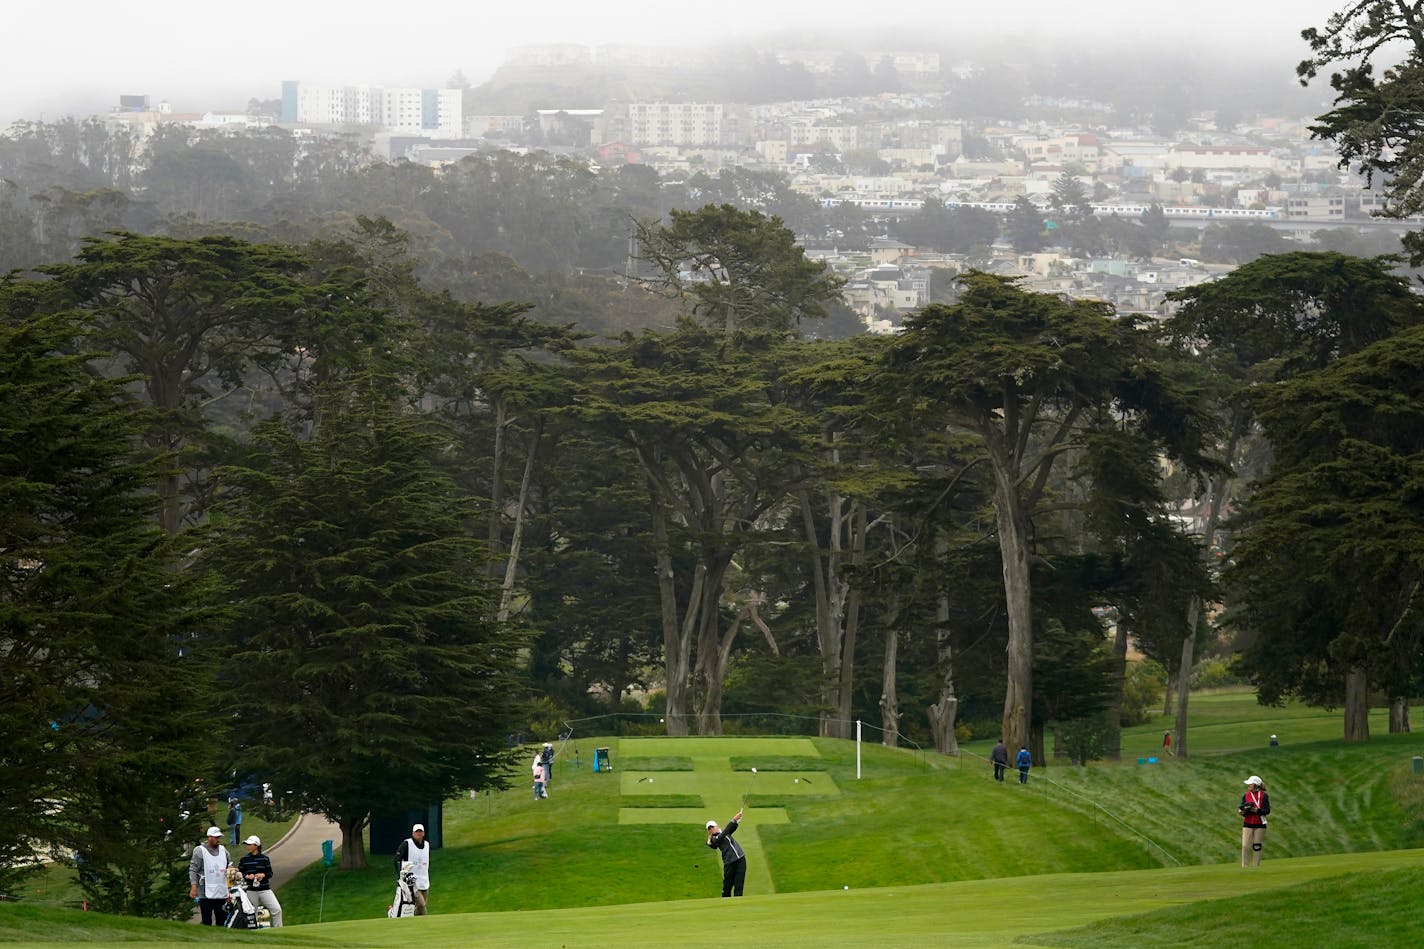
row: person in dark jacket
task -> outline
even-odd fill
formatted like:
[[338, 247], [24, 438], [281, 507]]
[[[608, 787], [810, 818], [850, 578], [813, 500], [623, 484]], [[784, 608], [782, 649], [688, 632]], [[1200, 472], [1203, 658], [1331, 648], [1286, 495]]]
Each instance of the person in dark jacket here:
[[238, 869], [245, 882], [248, 897], [254, 907], [266, 907], [270, 914], [272, 928], [282, 927], [282, 907], [271, 887], [271, 882], [273, 874], [271, 860], [262, 852], [260, 837], [251, 834], [244, 841], [248, 853], [238, 861]]
[[1019, 772], [1019, 784], [1027, 784], [1029, 772], [1031, 765], [1031, 755], [1026, 747], [1022, 747], [1015, 757], [1015, 764]]
[[708, 848], [720, 850], [723, 864], [723, 874], [722, 897], [742, 896], [746, 877], [746, 856], [744, 850], [733, 838], [743, 814], [740, 809], [724, 828], [720, 829], [715, 821], [709, 820], [706, 824]]
[[552, 781], [552, 776], [555, 751], [551, 743], [545, 741], [539, 755], [539, 759], [543, 767], [544, 773], [545, 796], [547, 796], [547, 790]]
[[1243, 820], [1242, 837], [1242, 867], [1258, 867], [1261, 860], [1267, 822], [1265, 818], [1271, 811], [1269, 799], [1260, 777], [1253, 775], [1245, 780], [1246, 790], [1243, 794], [1238, 811]]
[[995, 781], [1003, 782], [1005, 772], [1008, 762], [1007, 749], [1001, 738], [991, 750], [990, 760], [993, 765]]
[[227, 823], [230, 830], [231, 844], [234, 848], [239, 845], [243, 815], [241, 802], [235, 797], [229, 797], [229, 811], [227, 815]]

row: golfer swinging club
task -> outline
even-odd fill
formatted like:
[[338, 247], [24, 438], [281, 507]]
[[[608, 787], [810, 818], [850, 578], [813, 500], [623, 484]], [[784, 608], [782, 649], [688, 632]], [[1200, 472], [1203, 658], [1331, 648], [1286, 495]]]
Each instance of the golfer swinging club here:
[[719, 830], [717, 823], [712, 820], [707, 821], [706, 826], [708, 835], [707, 846], [721, 851], [723, 866], [722, 897], [742, 896], [746, 877], [746, 856], [744, 850], [733, 838], [743, 814], [740, 809], [724, 828]]

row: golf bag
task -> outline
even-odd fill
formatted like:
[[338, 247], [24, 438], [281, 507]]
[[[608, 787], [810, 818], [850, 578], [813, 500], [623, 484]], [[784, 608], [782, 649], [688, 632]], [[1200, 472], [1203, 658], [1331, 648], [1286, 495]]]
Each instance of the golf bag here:
[[414, 917], [416, 908], [416, 883], [413, 866], [409, 861], [402, 863], [399, 871], [395, 897], [388, 909], [388, 918]]
[[235, 867], [229, 867], [227, 876], [228, 897], [224, 907], [226, 914], [225, 928], [240, 929], [258, 929], [258, 914], [247, 894], [241, 875]]

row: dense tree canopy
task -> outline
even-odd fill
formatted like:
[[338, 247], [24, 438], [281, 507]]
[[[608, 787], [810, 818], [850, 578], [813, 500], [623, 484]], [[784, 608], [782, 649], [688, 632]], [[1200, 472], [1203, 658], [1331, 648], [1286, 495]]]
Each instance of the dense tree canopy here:
[[1424, 483], [1424, 397], [1418, 369], [1424, 356], [1424, 331], [1417, 327], [1278, 386], [1261, 395], [1261, 419], [1277, 454], [1273, 466], [1243, 503], [1228, 576], [1233, 589], [1237, 623], [1246, 633], [1242, 663], [1268, 703], [1296, 694], [1312, 704], [1345, 707], [1347, 741], [1368, 738], [1367, 690], [1382, 686], [1391, 697], [1412, 694], [1423, 627], [1417, 599], [1424, 576], [1424, 541], [1419, 486]]
[[[1424, 212], [1424, 128], [1420, 119], [1424, 102], [1424, 21], [1419, 4], [1394, 0], [1352, 0], [1331, 16], [1323, 28], [1310, 27], [1301, 32], [1311, 49], [1311, 56], [1298, 64], [1297, 73], [1304, 86], [1325, 70], [1332, 69], [1329, 82], [1336, 95], [1333, 109], [1318, 118], [1310, 130], [1314, 136], [1335, 141], [1342, 168], [1360, 168], [1372, 185], [1377, 182], [1387, 198], [1387, 215], [1404, 218]], [[1424, 239], [1416, 231], [1403, 239], [1416, 265], [1424, 259]]]
[[343, 866], [365, 866], [362, 829], [373, 812], [405, 810], [461, 791], [498, 783], [510, 718], [518, 638], [492, 622], [477, 507], [456, 486], [447, 462], [449, 433], [432, 418], [403, 409], [400, 389], [377, 363], [349, 375], [320, 393], [320, 427], [308, 440], [276, 421], [263, 426], [244, 464], [222, 470], [224, 493], [214, 512], [220, 525], [206, 559], [226, 581], [234, 603], [221, 646], [244, 698], [237, 711], [244, 763], [296, 793], [301, 804], [341, 823]]
[[152, 492], [155, 462], [138, 460], [136, 447], [145, 419], [118, 383], [95, 375], [82, 351], [80, 324], [68, 317], [29, 315], [29, 287], [0, 287], [0, 530], [0, 750], [5, 778], [0, 795], [0, 884], [35, 866], [42, 847], [58, 846], [67, 860], [77, 852], [86, 863], [85, 890], [98, 909], [142, 915], [177, 916], [188, 909], [180, 859], [187, 842], [197, 837], [196, 779], [212, 770], [214, 745], [225, 735], [222, 709], [205, 687], [205, 669], [186, 654], [185, 643], [203, 629], [211, 602], [200, 582], [180, 569], [184, 548], [159, 530]]
[[1189, 397], [1176, 389], [1151, 352], [1146, 334], [1130, 320], [1113, 318], [1105, 305], [1025, 292], [1009, 280], [975, 272], [963, 278], [964, 290], [958, 305], [928, 307], [910, 319], [888, 355], [882, 389], [888, 410], [968, 432], [980, 439], [985, 462], [993, 476], [997, 534], [1002, 557], [1009, 632], [1009, 665], [1002, 734], [1009, 743], [1028, 743], [1033, 695], [1033, 603], [1030, 571], [1035, 552], [1035, 511], [1044, 500], [1055, 466], [1070, 450], [1083, 448], [1088, 434], [1124, 429], [1128, 420], [1144, 434], [1137, 449], [1159, 448], [1186, 459], [1189, 467], [1202, 463], [1204, 420], [1196, 416]]

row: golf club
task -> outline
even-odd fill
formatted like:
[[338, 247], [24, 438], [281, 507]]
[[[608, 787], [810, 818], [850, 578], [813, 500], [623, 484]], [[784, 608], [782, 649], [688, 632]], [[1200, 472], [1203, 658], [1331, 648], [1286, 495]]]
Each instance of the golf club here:
[[747, 785], [742, 796], [742, 800], [743, 808], [745, 808], [746, 797], [750, 794], [757, 771], [756, 767], [750, 768], [751, 774]]

